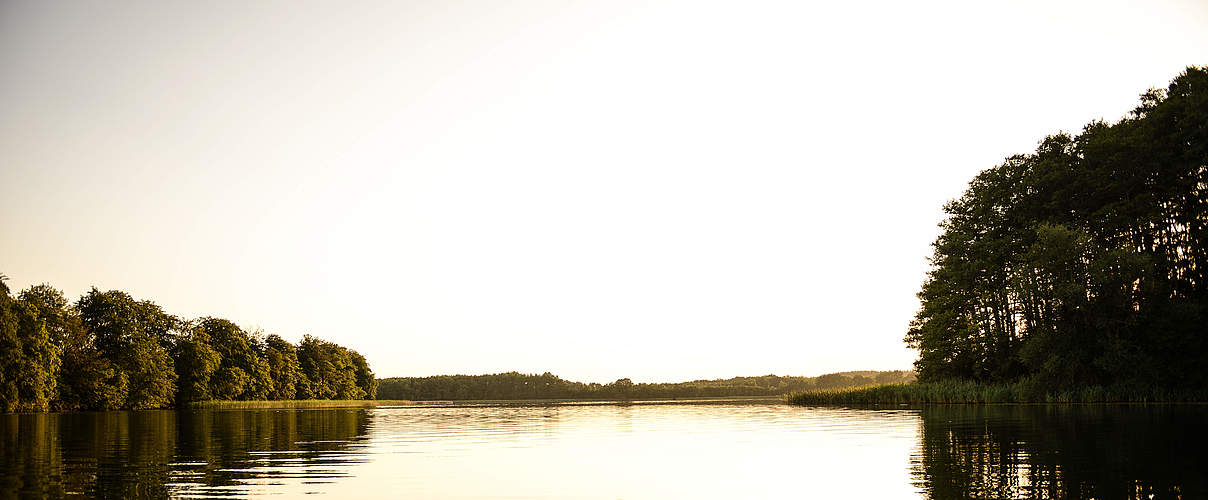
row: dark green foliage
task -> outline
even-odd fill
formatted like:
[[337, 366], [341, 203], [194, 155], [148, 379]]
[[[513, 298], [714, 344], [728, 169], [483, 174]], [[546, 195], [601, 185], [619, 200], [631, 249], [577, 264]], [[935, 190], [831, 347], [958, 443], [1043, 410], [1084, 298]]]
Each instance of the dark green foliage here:
[[348, 351], [354, 368], [356, 386], [360, 389], [365, 399], [375, 399], [378, 389], [379, 384], [368, 364], [366, 360], [362, 355], [355, 351]]
[[69, 304], [62, 292], [48, 285], [34, 285], [20, 293], [20, 300], [33, 308], [44, 323], [51, 342], [59, 351], [60, 366], [56, 373], [56, 394], [53, 407], [63, 410], [86, 409], [119, 409], [126, 400], [128, 389], [128, 376], [98, 351], [93, 334], [84, 327], [76, 308]]
[[273, 390], [268, 364], [263, 357], [263, 347], [261, 341], [253, 337], [230, 321], [223, 319], [207, 317], [197, 321], [197, 327], [207, 333], [215, 349], [219, 355], [220, 363], [211, 380], [211, 393], [213, 399], [228, 400], [241, 400], [266, 399]]
[[265, 340], [265, 359], [268, 365], [270, 378], [273, 382], [273, 389], [268, 398], [272, 400], [292, 400], [297, 398], [298, 388], [302, 374], [295, 347], [277, 335], [269, 335]]
[[916, 364], [921, 381], [960, 379], [993, 384], [1023, 381], [1054, 393], [1075, 387], [1112, 386], [1204, 388], [1208, 381], [1202, 366], [1208, 361], [1208, 333], [1204, 328], [1208, 301], [1208, 110], [1208, 69], [1191, 67], [1165, 89], [1148, 91], [1133, 114], [1115, 124], [1092, 122], [1077, 137], [1061, 134], [1046, 138], [1033, 154], [1015, 156], [978, 175], [961, 197], [947, 204], [942, 235], [934, 242], [933, 268], [920, 293], [922, 305], [905, 338], [921, 354]]
[[306, 399], [365, 399], [371, 396], [358, 386], [356, 369], [351, 352], [342, 346], [306, 335], [297, 347], [297, 355], [302, 372], [308, 383], [304, 394], [300, 393]]
[[44, 320], [39, 312], [37, 301], [14, 300], [0, 279], [0, 353], [0, 411], [29, 410], [46, 410], [55, 394], [55, 380], [58, 374], [60, 360], [58, 347], [52, 342]]
[[174, 404], [218, 399], [241, 400], [317, 398], [344, 399], [371, 399], [377, 390], [377, 381], [363, 356], [339, 345], [307, 336], [303, 346], [309, 372], [304, 372], [297, 348], [274, 334], [267, 337], [245, 331], [228, 320], [208, 317], [186, 322], [168, 314], [151, 301], [137, 301], [124, 292], [91, 290], [72, 306], [61, 292], [47, 285], [32, 286], [14, 299], [0, 274], [0, 411], [93, 410], [163, 408]]
[[831, 373], [817, 377], [795, 377], [771, 375], [713, 380], [701, 380], [679, 383], [634, 383], [627, 377], [608, 384], [571, 382], [547, 372], [540, 375], [529, 375], [513, 372], [489, 375], [456, 375], [415, 378], [389, 378], [381, 380], [377, 399], [422, 400], [504, 400], [527, 399], [594, 399], [605, 400], [755, 396], [777, 396], [796, 391], [824, 388], [836, 388], [879, 383], [902, 383], [914, 380], [913, 372], [903, 371], [876, 372], [872, 371]]
[[154, 303], [147, 301], [136, 301], [127, 294], [119, 291], [101, 292], [94, 288], [79, 300], [77, 307], [84, 326], [93, 333], [97, 347], [103, 356], [113, 362], [125, 376], [128, 389], [123, 408], [137, 409], [165, 407], [171, 404], [176, 392], [176, 374], [166, 346], [170, 341], [169, 335], [179, 322], [176, 318], [165, 313]]
[[128, 390], [128, 378], [124, 372], [96, 349], [88, 345], [64, 346], [62, 365], [58, 388], [59, 396], [56, 406], [63, 410], [111, 410], [121, 408], [127, 399]]
[[97, 348], [93, 335], [83, 325], [74, 307], [69, 307], [67, 311], [65, 333], [60, 339], [62, 362], [58, 385], [58, 400], [56, 406], [62, 410], [96, 409], [108, 410], [120, 408], [126, 402], [128, 391], [128, 378], [125, 372], [121, 370]]
[[[50, 344], [58, 353], [57, 364], [42, 362], [41, 366], [48, 367], [55, 380], [49, 382], [55, 387], [55, 408], [68, 409], [86, 406], [83, 401], [89, 398], [108, 402], [107, 398], [124, 399], [124, 389], [120, 395], [112, 393], [112, 388], [105, 387], [105, 380], [115, 376], [114, 368], [101, 362], [95, 349], [90, 349], [88, 335], [75, 311], [62, 292], [46, 284], [39, 284], [22, 291], [18, 299], [32, 308], [45, 326]], [[91, 386], [78, 378], [83, 374], [98, 376], [101, 381]], [[113, 407], [121, 404], [114, 400]]]
[[212, 338], [205, 328], [198, 326], [177, 339], [173, 353], [178, 381], [177, 403], [213, 400], [212, 380], [220, 365], [222, 359], [219, 351], [214, 348]]

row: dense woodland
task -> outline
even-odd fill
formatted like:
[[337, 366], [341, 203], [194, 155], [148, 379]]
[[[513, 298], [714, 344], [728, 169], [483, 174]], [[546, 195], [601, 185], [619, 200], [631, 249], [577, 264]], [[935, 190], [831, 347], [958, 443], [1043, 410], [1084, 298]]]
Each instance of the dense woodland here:
[[573, 382], [562, 379], [548, 372], [541, 375], [522, 374], [514, 372], [486, 375], [451, 375], [416, 378], [388, 378], [380, 380], [379, 399], [430, 400], [596, 399], [600, 400], [746, 396], [779, 396], [790, 392], [817, 389], [830, 389], [881, 384], [913, 382], [914, 374], [909, 371], [855, 371], [829, 374], [813, 377], [799, 377], [770, 375], [713, 380], [701, 380], [679, 383], [635, 383], [626, 378], [606, 384]]
[[373, 399], [378, 384], [364, 357], [357, 352], [308, 335], [296, 346], [280, 337], [245, 331], [226, 319], [208, 317], [186, 320], [168, 314], [152, 301], [138, 300], [121, 291], [102, 292], [94, 288], [71, 304], [60, 291], [46, 284], [32, 286], [13, 297], [0, 275], [0, 411], [140, 409], [169, 407], [195, 401], [216, 400]]
[[941, 235], [934, 243], [933, 268], [920, 293], [922, 305], [905, 338], [921, 354], [916, 364], [920, 381], [961, 380], [1020, 383], [1048, 391], [1080, 386], [1123, 386], [1147, 388], [1205, 388], [1208, 375], [1208, 197], [1208, 68], [1190, 67], [1166, 88], [1147, 91], [1134, 111], [1117, 123], [1091, 122], [1077, 136], [1063, 133], [1044, 138], [1034, 153], [1015, 156], [977, 175], [961, 197], [947, 204]]

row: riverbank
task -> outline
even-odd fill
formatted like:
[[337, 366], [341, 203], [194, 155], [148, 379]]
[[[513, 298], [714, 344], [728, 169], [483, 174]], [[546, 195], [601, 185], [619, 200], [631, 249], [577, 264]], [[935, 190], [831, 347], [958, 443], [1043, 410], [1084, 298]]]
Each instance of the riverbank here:
[[443, 406], [447, 407], [470, 406], [531, 405], [597, 405], [628, 404], [639, 405], [689, 403], [699, 404], [706, 403], [728, 403], [752, 401], [772, 401], [781, 400], [783, 396], [736, 396], [734, 397], [669, 398], [649, 399], [518, 399], [462, 400], [302, 400], [202, 401], [188, 403], [183, 407], [189, 409], [296, 409], [319, 408], [365, 408], [389, 406]]
[[760, 376], [742, 376], [725, 379], [699, 380], [680, 382], [636, 382], [624, 377], [608, 384], [590, 383], [563, 379], [551, 373], [531, 374], [512, 372], [478, 375], [438, 375], [423, 377], [395, 377], [379, 379], [376, 397], [384, 399], [429, 400], [613, 400], [748, 397], [767, 396], [778, 397], [784, 394], [814, 389], [866, 386], [871, 384], [906, 383], [913, 381], [915, 377], [912, 371], [875, 371], [863, 370], [823, 374], [815, 377], [766, 375]]
[[1208, 401], [1208, 395], [1201, 391], [1127, 387], [1094, 386], [1056, 391], [1042, 391], [1023, 382], [1007, 384], [987, 384], [965, 381], [942, 381], [926, 383], [896, 384], [815, 391], [806, 391], [788, 395], [784, 398], [789, 404], [804, 405], [940, 404], [1054, 403], [1112, 403], [1203, 402]]
[[294, 409], [317, 408], [355, 408], [397, 405], [406, 405], [417, 404], [413, 401], [391, 400], [252, 400], [246, 401], [224, 400], [217, 400], [213, 401], [200, 401], [187, 403], [182, 407], [190, 409]]

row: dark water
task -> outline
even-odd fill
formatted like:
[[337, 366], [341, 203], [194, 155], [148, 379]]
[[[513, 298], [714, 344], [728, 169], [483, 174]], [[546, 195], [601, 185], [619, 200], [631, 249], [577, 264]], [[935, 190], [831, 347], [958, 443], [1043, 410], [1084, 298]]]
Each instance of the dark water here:
[[1208, 406], [1004, 406], [877, 410], [791, 407], [769, 402], [711, 404], [413, 407], [362, 409], [165, 411], [0, 415], [0, 498], [76, 497], [133, 498], [210, 498], [264, 494], [291, 499], [308, 493], [323, 498], [589, 498], [593, 499], [878, 498], [1208, 499], [1208, 462], [1202, 459]]

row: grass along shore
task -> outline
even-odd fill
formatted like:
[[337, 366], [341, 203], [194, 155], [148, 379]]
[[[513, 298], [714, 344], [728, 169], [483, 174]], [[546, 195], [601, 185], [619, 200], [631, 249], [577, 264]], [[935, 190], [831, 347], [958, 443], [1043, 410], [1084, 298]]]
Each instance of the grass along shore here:
[[1026, 382], [1003, 384], [988, 384], [966, 381], [941, 381], [924, 383], [896, 384], [801, 392], [788, 395], [784, 398], [789, 404], [804, 405], [869, 405], [892, 404], [987, 404], [1010, 403], [1147, 403], [1170, 402], [1208, 402], [1208, 394], [1202, 391], [1161, 389], [1149, 387], [1105, 386], [1094, 386], [1056, 391], [1041, 390]]
[[[804, 391], [783, 396], [783, 400], [790, 404], [807, 406], [850, 405], [951, 404], [1078, 403], [1171, 403], [1208, 402], [1208, 393], [1201, 391], [1130, 387], [1093, 386], [1059, 391], [1042, 391], [1025, 382], [1006, 384], [988, 384], [966, 381], [941, 381], [939, 382], [877, 385], [837, 389]], [[620, 403], [639, 404], [696, 403], [771, 400], [777, 397], [730, 397], [726, 398], [675, 398], [638, 400], [553, 399], [505, 400], [438, 400], [422, 401], [400, 400], [302, 400], [204, 401], [188, 403], [183, 408], [196, 409], [296, 409], [319, 408], [369, 408], [383, 406], [430, 406], [560, 404], [609, 404]]]
[[230, 400], [215, 400], [185, 403], [182, 408], [197, 409], [294, 409], [317, 408], [354, 408], [420, 404], [412, 401], [394, 400], [250, 400], [246, 401]]
[[759, 401], [775, 401], [783, 398], [779, 396], [729, 396], [725, 397], [690, 397], [676, 398], [622, 399], [503, 399], [481, 400], [295, 400], [222, 400], [200, 401], [187, 403], [181, 408], [194, 409], [295, 409], [318, 408], [364, 408], [384, 406], [471, 406], [493, 405], [576, 404], [663, 404], [686, 403], [717, 403]]

